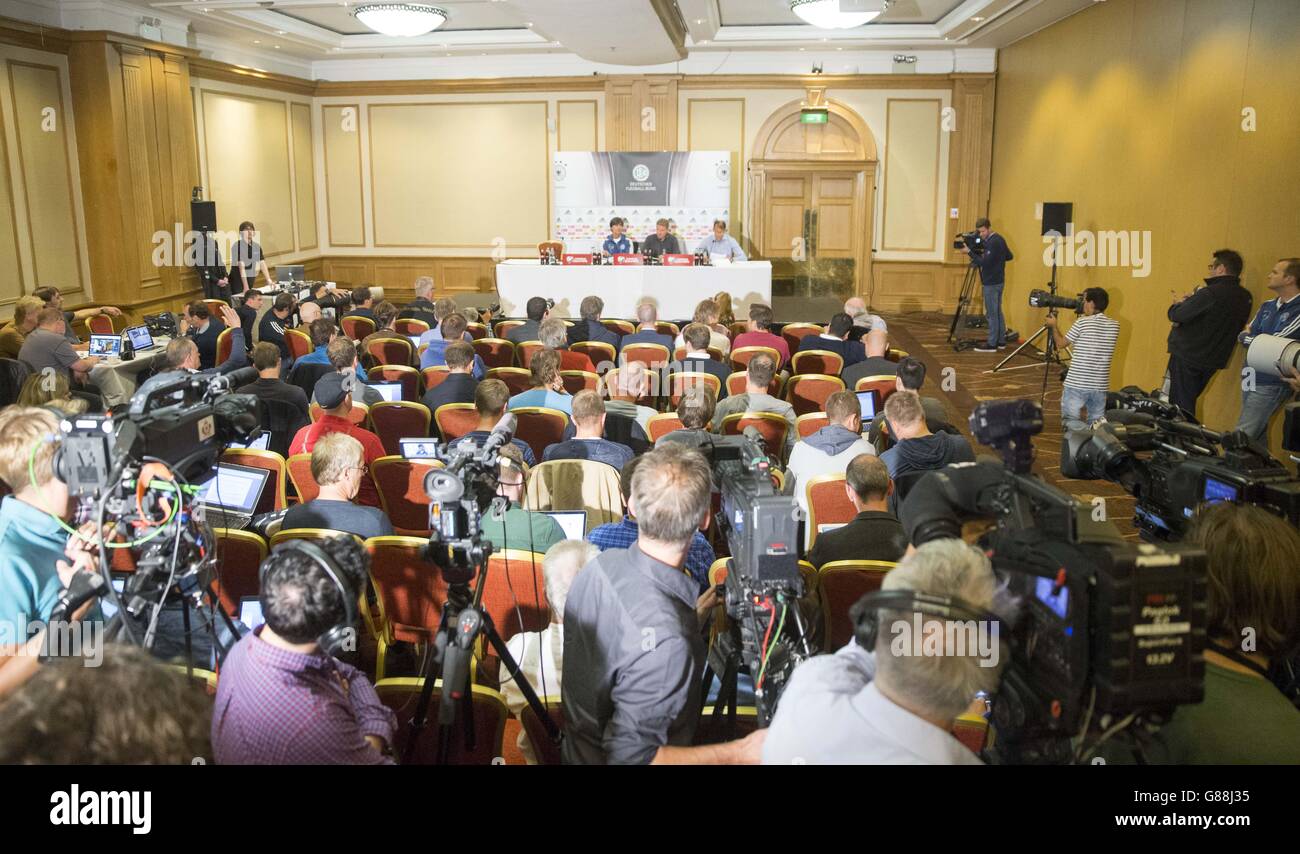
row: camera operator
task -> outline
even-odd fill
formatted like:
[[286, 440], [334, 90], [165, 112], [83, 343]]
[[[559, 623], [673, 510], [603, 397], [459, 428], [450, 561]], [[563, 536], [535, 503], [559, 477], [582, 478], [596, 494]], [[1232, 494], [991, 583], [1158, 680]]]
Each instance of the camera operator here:
[[[1300, 258], [1286, 258], [1276, 262], [1269, 275], [1267, 287], [1277, 295], [1276, 299], [1264, 302], [1247, 330], [1238, 336], [1239, 343], [1248, 348], [1257, 335], [1265, 334], [1300, 340], [1300, 272]], [[1241, 413], [1235, 429], [1245, 431], [1253, 440], [1264, 440], [1267, 436], [1269, 422], [1275, 412], [1291, 398], [1296, 384], [1287, 379], [1256, 373], [1250, 386], [1244, 384]]]
[[343, 592], [316, 561], [302, 552], [281, 547], [263, 562], [260, 600], [266, 624], [243, 637], [231, 650], [224, 663], [213, 709], [211, 739], [216, 761], [222, 764], [393, 764], [386, 754], [393, 741], [397, 718], [384, 704], [362, 672], [323, 651], [317, 639], [346, 620], [343, 594], [358, 598], [365, 583], [369, 558], [354, 538], [342, 536], [316, 542], [342, 571]]
[[982, 286], [983, 300], [989, 328], [989, 336], [985, 345], [974, 347], [976, 352], [994, 352], [1005, 347], [1007, 332], [1001, 304], [1005, 281], [1005, 263], [1015, 259], [1003, 237], [992, 230], [989, 219], [982, 217], [976, 220], [976, 230], [983, 244], [983, 253], [973, 253], [969, 245], [963, 245], [960, 251], [971, 256], [971, 265], [978, 268]]
[[701, 689], [706, 650], [701, 627], [718, 597], [713, 589], [699, 597], [697, 584], [682, 569], [695, 533], [709, 522], [712, 477], [707, 460], [699, 452], [674, 442], [642, 455], [633, 477], [629, 510], [638, 522], [638, 538], [628, 549], [606, 549], [581, 570], [568, 593], [565, 610], [563, 705], [567, 733], [562, 748], [566, 764], [723, 764], [756, 762], [764, 733], [762, 729], [742, 740], [725, 744], [690, 747], [701, 712]]
[[[983, 762], [950, 733], [953, 723], [981, 691], [991, 693], [997, 688], [1002, 658], [999, 654], [991, 663], [973, 650], [956, 645], [947, 625], [933, 616], [905, 610], [881, 610], [874, 650], [864, 649], [855, 639], [832, 655], [816, 656], [797, 667], [781, 698], [762, 753], [764, 764], [818, 763], [831, 764], [900, 764], [979, 765]], [[997, 586], [988, 557], [960, 540], [945, 539], [923, 544], [884, 577], [882, 590], [904, 590], [959, 599], [978, 608], [989, 609]], [[919, 622], [926, 638], [923, 654], [916, 654], [916, 646], [903, 636]]]
[[[1270, 668], [1295, 656], [1300, 648], [1300, 534], [1282, 519], [1256, 506], [1221, 502], [1204, 508], [1194, 521], [1186, 540], [1206, 550], [1208, 563], [1204, 700], [1199, 704], [1178, 706], [1169, 723], [1156, 733], [1152, 744], [1143, 747], [1148, 764], [1300, 764], [1300, 712], [1272, 682]], [[1129, 761], [1128, 752], [1116, 743], [1104, 752], [1109, 761]]]
[[1208, 268], [1210, 275], [1205, 280], [1205, 286], [1180, 298], [1171, 290], [1172, 303], [1167, 313], [1172, 325], [1168, 338], [1169, 400], [1194, 418], [1197, 400], [1216, 372], [1227, 366], [1237, 335], [1250, 315], [1253, 297], [1239, 282], [1244, 263], [1240, 254], [1230, 249], [1215, 250]]
[[[1049, 328], [1058, 348], [1072, 347], [1072, 355], [1062, 394], [1061, 409], [1063, 424], [1066, 429], [1081, 429], [1092, 426], [1103, 416], [1106, 405], [1106, 394], [1110, 384], [1110, 368], [1119, 333], [1119, 323], [1104, 313], [1108, 303], [1108, 294], [1103, 288], [1087, 288], [1083, 295], [1082, 316], [1074, 322], [1065, 335], [1060, 331], [1056, 314], [1051, 310], [1043, 323]], [[1086, 424], [1078, 418], [1081, 407], [1085, 414]]]

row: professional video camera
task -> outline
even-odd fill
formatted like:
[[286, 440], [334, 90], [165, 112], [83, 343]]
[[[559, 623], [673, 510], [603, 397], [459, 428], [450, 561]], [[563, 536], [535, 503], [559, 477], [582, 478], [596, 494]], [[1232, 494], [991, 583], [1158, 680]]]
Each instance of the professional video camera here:
[[750, 426], [743, 436], [715, 437], [711, 443], [700, 448], [710, 460], [721, 489], [722, 510], [720, 517], [732, 555], [725, 587], [725, 608], [731, 620], [731, 633], [720, 635], [710, 652], [710, 667], [721, 679], [718, 708], [725, 699], [733, 701], [737, 675], [742, 665], [753, 676], [759, 725], [766, 726], [775, 712], [780, 697], [796, 665], [813, 654], [805, 630], [799, 602], [805, 591], [798, 564], [799, 545], [798, 512], [793, 498], [779, 494], [771, 480], [771, 464], [758, 431]]
[[1032, 289], [1028, 299], [1029, 305], [1034, 308], [1061, 309], [1071, 309], [1077, 314], [1083, 313], [1084, 294], [1080, 294], [1073, 298], [1060, 296], [1043, 289]]
[[1062, 440], [1061, 471], [1066, 477], [1109, 480], [1120, 485], [1137, 499], [1133, 522], [1147, 540], [1177, 540], [1183, 535], [1195, 511], [1201, 504], [1227, 500], [1258, 505], [1300, 526], [1300, 480], [1269, 454], [1268, 449], [1241, 432], [1217, 433], [1190, 421], [1180, 409], [1133, 388], [1107, 394], [1106, 420], [1094, 430], [1067, 431]]
[[170, 312], [164, 312], [154, 315], [146, 315], [142, 318], [152, 336], [165, 336], [176, 337], [178, 333], [178, 321], [176, 315]]
[[913, 544], [960, 536], [963, 520], [996, 519], [996, 525], [981, 542], [1010, 592], [1021, 598], [1020, 612], [1000, 634], [1010, 640], [1011, 659], [992, 707], [996, 738], [988, 757], [997, 762], [1038, 764], [1083, 761], [1105, 740], [1129, 726], [1154, 724], [1179, 704], [1200, 702], [1203, 692], [1205, 629], [1205, 553], [1179, 545], [1158, 546], [1125, 542], [1111, 526], [1096, 522], [1075, 499], [1029, 474], [1033, 459], [1030, 437], [1042, 429], [1041, 408], [1027, 400], [983, 402], [969, 418], [975, 438], [998, 449], [1005, 465], [992, 461], [953, 465], [925, 476], [909, 490], [900, 514]]
[[981, 257], [985, 251], [984, 240], [976, 230], [958, 234], [954, 239], [953, 248], [957, 250], [967, 248], [972, 257]]

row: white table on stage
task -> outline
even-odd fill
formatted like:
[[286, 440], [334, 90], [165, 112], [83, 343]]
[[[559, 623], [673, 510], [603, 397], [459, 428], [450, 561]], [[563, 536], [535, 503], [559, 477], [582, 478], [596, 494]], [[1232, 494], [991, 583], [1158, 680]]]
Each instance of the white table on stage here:
[[[164, 352], [167, 344], [171, 339], [167, 336], [158, 336], [154, 338], [155, 346], [148, 351], [137, 353], [133, 359], [125, 361], [115, 357], [104, 361], [92, 368], [89, 377], [90, 384], [98, 389], [103, 399], [105, 408], [114, 408], [128, 403], [137, 388], [139, 375], [147, 368], [154, 357]], [[78, 354], [84, 357], [88, 352], [78, 349]]]
[[502, 312], [508, 317], [524, 317], [527, 300], [537, 295], [555, 300], [557, 316], [578, 318], [581, 300], [590, 295], [600, 296], [605, 302], [603, 316], [613, 318], [634, 318], [636, 306], [644, 296], [657, 302], [659, 317], [673, 320], [691, 318], [699, 301], [724, 290], [732, 296], [734, 313], [737, 318], [747, 317], [749, 306], [756, 303], [771, 305], [771, 265], [769, 261], [750, 261], [706, 267], [546, 265], [531, 259], [511, 259], [496, 265], [496, 281]]

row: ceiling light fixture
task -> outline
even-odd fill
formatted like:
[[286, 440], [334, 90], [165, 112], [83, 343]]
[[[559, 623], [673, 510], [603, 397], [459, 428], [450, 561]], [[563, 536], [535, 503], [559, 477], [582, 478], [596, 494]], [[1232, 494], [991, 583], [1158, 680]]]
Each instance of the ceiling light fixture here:
[[420, 4], [396, 3], [360, 4], [352, 13], [360, 22], [375, 32], [394, 37], [413, 37], [427, 34], [444, 24], [448, 18], [448, 12], [437, 7]]
[[789, 0], [789, 5], [792, 12], [808, 24], [823, 29], [844, 29], [856, 27], [869, 23], [889, 8], [890, 0], [869, 0], [865, 3], [854, 3], [859, 7], [866, 6], [875, 8], [869, 11], [842, 11], [841, 0]]

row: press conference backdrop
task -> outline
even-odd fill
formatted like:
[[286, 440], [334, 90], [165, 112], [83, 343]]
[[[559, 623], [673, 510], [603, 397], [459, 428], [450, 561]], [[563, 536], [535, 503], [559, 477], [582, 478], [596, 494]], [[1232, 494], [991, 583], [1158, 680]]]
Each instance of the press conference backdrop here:
[[696, 151], [688, 152], [556, 152], [553, 159], [555, 221], [551, 233], [572, 251], [598, 250], [609, 232], [608, 222], [617, 215], [627, 222], [627, 232], [633, 240], [641, 240], [655, 231], [655, 222], [662, 217], [672, 219], [688, 253], [711, 232], [714, 219], [730, 220], [731, 180], [731, 153], [724, 151]]

